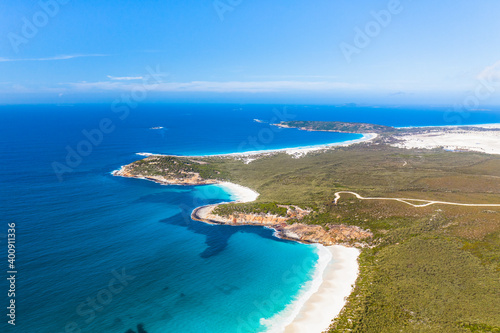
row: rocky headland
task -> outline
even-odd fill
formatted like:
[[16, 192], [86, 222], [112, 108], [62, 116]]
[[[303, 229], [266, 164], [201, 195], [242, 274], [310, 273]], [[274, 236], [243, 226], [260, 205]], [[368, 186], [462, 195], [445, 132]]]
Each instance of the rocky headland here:
[[166, 172], [163, 174], [159, 174], [139, 173], [136, 169], [134, 163], [121, 167], [120, 169], [113, 172], [113, 175], [131, 178], [143, 179], [153, 181], [160, 184], [165, 185], [205, 185], [216, 184], [220, 181], [213, 179], [205, 179], [201, 177], [199, 173], [195, 172], [183, 171], [178, 172], [178, 174], [173, 174]]
[[218, 205], [211, 205], [196, 208], [192, 213], [191, 217], [195, 220], [213, 224], [219, 224], [236, 226], [247, 225], [262, 226], [274, 229], [277, 237], [307, 243], [316, 243], [328, 246], [338, 244], [360, 246], [365, 246], [361, 242], [371, 238], [373, 234], [356, 226], [340, 225], [329, 224], [326, 227], [301, 223], [299, 221], [311, 212], [294, 206], [290, 207], [287, 216], [280, 216], [273, 214], [251, 214], [237, 213], [226, 216], [221, 216], [214, 213]]
[[[206, 223], [238, 226], [247, 225], [262, 226], [274, 229], [277, 237], [305, 243], [316, 243], [328, 246], [339, 244], [354, 246], [365, 246], [362, 242], [373, 237], [372, 233], [355, 226], [341, 225], [332, 224], [324, 226], [301, 223], [301, 220], [313, 211], [292, 205], [277, 205], [286, 209], [286, 216], [267, 213], [247, 213], [235, 212], [223, 215], [218, 215], [214, 211], [217, 207], [224, 204], [197, 207], [192, 213], [192, 219]], [[116, 176], [149, 180], [164, 185], [195, 185], [228, 184], [222, 180], [204, 177], [192, 166], [204, 166], [202, 161], [184, 160], [180, 158], [177, 162], [174, 157], [150, 156], [143, 160], [126, 165], [112, 173]], [[160, 160], [168, 157], [168, 164]]]
[[272, 125], [283, 128], [295, 128], [306, 131], [322, 131], [327, 132], [350, 133], [388, 133], [397, 131], [394, 127], [364, 123], [341, 122], [337, 121], [288, 121], [275, 124]]

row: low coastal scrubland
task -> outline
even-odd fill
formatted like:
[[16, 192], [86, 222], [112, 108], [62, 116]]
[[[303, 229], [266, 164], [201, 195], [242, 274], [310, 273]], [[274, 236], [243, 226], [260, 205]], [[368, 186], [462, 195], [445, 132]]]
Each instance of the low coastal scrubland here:
[[160, 177], [169, 180], [176, 178], [187, 184], [194, 179], [208, 183], [219, 181], [230, 181], [253, 189], [260, 194], [255, 202], [227, 205], [218, 212], [223, 216], [238, 212], [285, 215], [285, 205], [294, 205], [311, 211], [300, 219], [300, 224], [320, 226], [326, 230], [338, 225], [358, 227], [371, 233], [371, 237], [364, 240], [359, 260], [360, 272], [354, 289], [341, 313], [332, 323], [329, 332], [500, 332], [500, 318], [497, 313], [500, 306], [500, 212], [498, 208], [452, 206], [439, 204], [425, 207], [413, 207], [401, 202], [392, 201], [362, 200], [346, 194], [335, 204], [335, 192], [352, 191], [367, 197], [398, 197], [455, 202], [485, 204], [500, 204], [500, 156], [471, 152], [449, 152], [442, 149], [405, 149], [391, 146], [394, 138], [382, 135], [374, 141], [312, 153], [298, 159], [285, 153], [267, 154], [247, 164], [240, 159], [230, 156], [193, 157], [152, 156], [125, 167], [126, 176], [156, 180]]

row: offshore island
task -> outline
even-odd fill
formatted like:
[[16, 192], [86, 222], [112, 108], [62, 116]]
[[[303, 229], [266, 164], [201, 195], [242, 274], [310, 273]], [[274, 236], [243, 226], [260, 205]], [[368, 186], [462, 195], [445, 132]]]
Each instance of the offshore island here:
[[270, 151], [208, 156], [180, 156], [152, 155], [122, 167], [114, 175], [148, 180], [167, 185], [201, 185], [218, 184], [237, 194], [238, 201], [198, 207], [192, 213], [192, 219], [213, 224], [263, 226], [274, 229], [277, 237], [307, 243], [321, 244], [328, 248], [336, 263], [330, 261], [323, 271], [323, 283], [302, 307], [285, 332], [348, 332], [424, 331], [429, 332], [500, 332], [500, 282], [500, 124], [447, 127], [397, 128], [387, 126], [357, 123], [309, 121], [293, 121], [273, 124], [280, 127], [312, 131], [326, 131], [364, 134], [362, 139], [352, 142], [320, 146]]

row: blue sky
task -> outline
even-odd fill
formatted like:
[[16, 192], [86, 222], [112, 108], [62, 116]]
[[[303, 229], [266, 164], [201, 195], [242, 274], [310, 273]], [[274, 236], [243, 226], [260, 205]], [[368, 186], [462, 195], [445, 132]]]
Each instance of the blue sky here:
[[482, 105], [500, 105], [500, 4], [498, 0], [469, 1], [461, 0], [421, 1], [399, 0], [317, 0], [313, 2], [293, 0], [189, 0], [181, 1], [129, 0], [87, 1], [65, 0], [22, 1], [0, 3], [0, 104], [14, 103], [107, 101], [134, 90], [150, 100], [173, 100], [257, 102], [261, 101], [346, 103], [351, 102], [397, 104], [456, 104], [472, 96]]

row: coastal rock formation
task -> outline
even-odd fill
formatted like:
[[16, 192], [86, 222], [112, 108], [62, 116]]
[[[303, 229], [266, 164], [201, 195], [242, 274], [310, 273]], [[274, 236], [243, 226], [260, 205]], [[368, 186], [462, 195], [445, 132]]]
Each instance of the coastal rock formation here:
[[121, 169], [114, 172], [113, 175], [118, 176], [150, 180], [161, 184], [168, 185], [202, 185], [215, 184], [220, 182], [213, 179], [203, 179], [198, 173], [194, 172], [190, 172], [180, 171], [181, 175], [170, 175], [166, 172], [165, 175], [153, 175], [155, 174], [146, 175], [139, 173], [135, 173], [135, 168], [130, 165], [122, 166]]
[[214, 214], [213, 211], [218, 205], [214, 205], [204, 211], [203, 218], [227, 224], [257, 224], [266, 226], [270, 226], [278, 224], [287, 223], [290, 219], [295, 219], [299, 220], [311, 213], [311, 210], [303, 209], [297, 206], [287, 205], [278, 205], [278, 207], [286, 208], [287, 212], [286, 216], [281, 216], [273, 214], [251, 214], [235, 212], [235, 213], [224, 216]]
[[[201, 221], [209, 223], [232, 225], [250, 225], [265, 226], [273, 229], [277, 232], [277, 236], [284, 239], [294, 240], [305, 243], [319, 243], [327, 246], [338, 244], [349, 244], [371, 238], [373, 234], [356, 226], [340, 225], [328, 225], [327, 229], [318, 225], [311, 225], [300, 223], [288, 224], [288, 221], [293, 218], [287, 215], [286, 217], [268, 214], [238, 214], [226, 216], [220, 216], [213, 213], [213, 211], [218, 205], [211, 205], [198, 208], [193, 211], [192, 218]], [[310, 212], [305, 210], [297, 211], [295, 206], [287, 206], [292, 213], [295, 219], [301, 219]]]
[[[293, 205], [276, 205], [280, 208], [286, 208], [286, 213], [275, 214], [265, 213], [231, 212], [223, 216], [214, 213], [214, 209], [224, 204], [199, 207], [192, 212], [192, 219], [208, 223], [232, 225], [252, 225], [269, 227], [275, 230], [278, 237], [306, 243], [319, 243], [324, 245], [351, 244], [373, 237], [371, 233], [356, 226], [336, 225], [321, 226], [297, 223], [313, 211]], [[176, 185], [197, 185], [218, 184], [222, 182], [216, 179], [220, 171], [204, 169], [206, 162], [186, 158], [182, 159], [171, 157], [162, 157], [152, 155], [143, 160], [125, 166], [113, 173], [114, 175], [132, 178], [147, 179], [161, 184]]]
[[258, 224], [266, 226], [267, 225], [273, 225], [277, 224], [286, 223], [289, 218], [275, 215], [263, 214], [244, 214], [240, 213], [240, 214], [231, 215], [227, 217], [223, 217], [213, 214], [209, 214], [207, 217], [212, 220], [221, 221], [225, 223], [232, 224]]
[[338, 244], [348, 244], [372, 238], [373, 234], [356, 226], [340, 225], [328, 225], [328, 230], [318, 225], [309, 225], [298, 223], [299, 224], [286, 225], [284, 226], [280, 225], [275, 228], [279, 237], [309, 243], [319, 243], [328, 246]]

